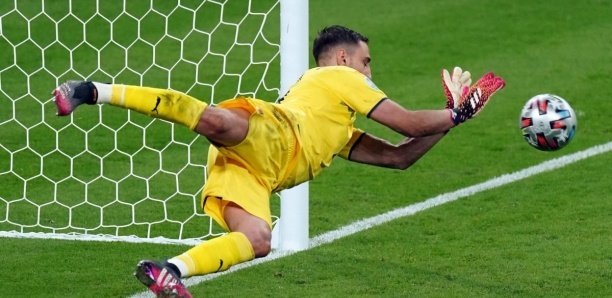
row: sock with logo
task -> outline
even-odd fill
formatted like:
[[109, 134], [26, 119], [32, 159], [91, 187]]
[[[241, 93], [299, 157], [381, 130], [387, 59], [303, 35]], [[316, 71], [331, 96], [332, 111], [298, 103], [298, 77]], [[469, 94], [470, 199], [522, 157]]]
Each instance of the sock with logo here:
[[168, 263], [174, 264], [179, 270], [182, 277], [225, 271], [233, 265], [254, 259], [255, 255], [251, 244], [244, 234], [239, 232], [232, 232], [204, 242], [194, 247], [182, 254], [168, 260]]
[[166, 120], [186, 126], [192, 130], [196, 127], [202, 113], [208, 104], [183, 93], [171, 90], [153, 88], [127, 85], [113, 84], [106, 84], [93, 82], [98, 94], [97, 103], [108, 103], [136, 111], [149, 116]]

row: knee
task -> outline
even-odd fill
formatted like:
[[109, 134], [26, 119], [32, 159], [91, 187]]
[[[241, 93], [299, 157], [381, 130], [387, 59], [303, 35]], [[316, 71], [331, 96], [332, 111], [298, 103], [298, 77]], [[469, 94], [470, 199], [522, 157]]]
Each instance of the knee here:
[[230, 231], [242, 233], [247, 239], [251, 245], [253, 249], [255, 257], [263, 257], [269, 254], [271, 250], [271, 237], [272, 235], [270, 226], [268, 222], [247, 212], [236, 204], [232, 203], [227, 205], [224, 211], [224, 217], [228, 225]]
[[254, 251], [255, 257], [262, 257], [266, 256], [270, 253], [271, 249], [271, 233], [268, 227], [262, 229], [258, 229], [251, 231], [246, 235], [250, 242], [252, 246]]
[[205, 111], [200, 117], [198, 125], [198, 129], [200, 133], [210, 138], [215, 139], [224, 134], [227, 130], [227, 117], [222, 113], [216, 109], [209, 107]]
[[239, 109], [227, 109], [211, 107], [207, 107], [203, 112], [195, 128], [196, 132], [203, 135], [216, 144], [226, 146], [233, 146], [238, 144], [243, 141], [246, 136], [248, 131], [250, 114], [248, 111]]

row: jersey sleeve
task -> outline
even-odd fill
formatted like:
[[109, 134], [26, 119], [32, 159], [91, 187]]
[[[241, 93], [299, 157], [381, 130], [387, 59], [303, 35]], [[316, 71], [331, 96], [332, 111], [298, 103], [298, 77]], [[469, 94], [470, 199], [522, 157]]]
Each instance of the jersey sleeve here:
[[351, 137], [349, 141], [337, 155], [347, 160], [349, 160], [350, 155], [353, 148], [363, 136], [365, 133], [364, 131], [357, 128], [353, 128], [353, 132]]
[[369, 116], [370, 112], [382, 101], [387, 98], [387, 95], [376, 86], [371, 79], [355, 70], [344, 67], [334, 74], [338, 76], [337, 80], [329, 80], [338, 85], [334, 87], [341, 97], [344, 103], [353, 110], [363, 115]]

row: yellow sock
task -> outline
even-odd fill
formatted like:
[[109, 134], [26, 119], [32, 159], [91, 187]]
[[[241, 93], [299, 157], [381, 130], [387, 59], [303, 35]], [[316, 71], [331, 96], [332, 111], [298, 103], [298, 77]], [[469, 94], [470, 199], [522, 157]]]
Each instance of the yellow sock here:
[[201, 114], [208, 105], [205, 103], [183, 93], [175, 91], [163, 89], [125, 85], [112, 85], [112, 91], [110, 100], [110, 104], [130, 109], [152, 117], [160, 118], [169, 121], [186, 126], [193, 131], [199, 121]]
[[182, 277], [212, 273], [226, 270], [233, 265], [254, 259], [255, 255], [251, 244], [244, 234], [237, 232], [232, 232], [216, 238], [206, 241], [192, 248], [186, 252], [168, 261], [172, 263], [183, 263], [176, 267], [180, 268]]

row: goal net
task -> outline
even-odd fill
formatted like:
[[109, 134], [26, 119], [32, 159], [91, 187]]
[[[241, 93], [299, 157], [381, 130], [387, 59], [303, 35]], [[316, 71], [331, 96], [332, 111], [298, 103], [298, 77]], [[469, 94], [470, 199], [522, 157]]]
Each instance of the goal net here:
[[[200, 209], [200, 196], [204, 180], [208, 142], [184, 127], [114, 107], [96, 106], [82, 108], [69, 117], [57, 117], [50, 93], [61, 82], [71, 79], [138, 85], [179, 90], [211, 104], [240, 94], [274, 101], [280, 94], [280, 4], [275, 0], [213, 0], [203, 1], [109, 0], [49, 1], [0, 1], [0, 135], [0, 234], [21, 237], [88, 237], [127, 241], [164, 242], [199, 240], [222, 233]], [[278, 200], [272, 199], [273, 213], [278, 215]]]

